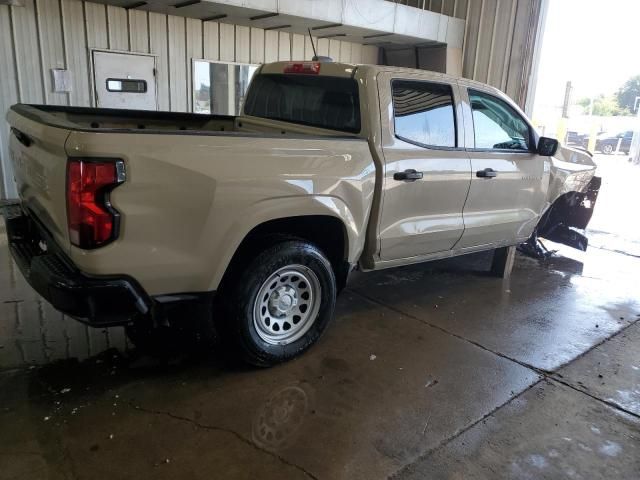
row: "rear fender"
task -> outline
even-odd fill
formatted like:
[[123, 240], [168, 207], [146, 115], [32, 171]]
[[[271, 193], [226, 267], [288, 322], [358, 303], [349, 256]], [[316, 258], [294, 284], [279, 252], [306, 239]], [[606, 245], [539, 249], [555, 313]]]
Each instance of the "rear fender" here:
[[[231, 231], [227, 239], [220, 244], [225, 246], [224, 251], [213, 256], [219, 259], [215, 267], [209, 290], [217, 289], [236, 251], [246, 237], [255, 227], [274, 220], [307, 216], [328, 216], [336, 218], [343, 224], [347, 243], [346, 253], [348, 262], [354, 262], [361, 254], [363, 247], [366, 226], [369, 212], [353, 212], [342, 199], [332, 196], [314, 195], [275, 198], [267, 199], [256, 204], [245, 215], [237, 220], [242, 223]], [[283, 218], [283, 212], [288, 214]]]

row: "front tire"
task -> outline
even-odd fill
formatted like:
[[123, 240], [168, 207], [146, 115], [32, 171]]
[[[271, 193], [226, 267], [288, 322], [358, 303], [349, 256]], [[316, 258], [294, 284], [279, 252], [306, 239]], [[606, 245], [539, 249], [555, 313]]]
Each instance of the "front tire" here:
[[226, 291], [222, 300], [224, 305], [221, 329], [235, 345], [237, 352], [243, 361], [256, 366], [266, 367], [292, 359], [305, 351], [319, 339], [333, 315], [337, 293], [335, 276], [330, 263], [323, 253], [313, 244], [298, 239], [282, 241], [263, 250], [249, 263]]
[[605, 154], [609, 155], [613, 153], [614, 149], [612, 145], [608, 144], [605, 144], [602, 148], [602, 152]]

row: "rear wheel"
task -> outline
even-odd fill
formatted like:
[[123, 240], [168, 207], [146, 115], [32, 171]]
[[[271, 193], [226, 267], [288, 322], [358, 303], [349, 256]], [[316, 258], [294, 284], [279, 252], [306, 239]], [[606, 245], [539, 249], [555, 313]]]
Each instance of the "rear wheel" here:
[[603, 144], [602, 151], [603, 153], [608, 155], [613, 153], [614, 149], [612, 145], [610, 144], [605, 144], [604, 146]]
[[227, 339], [233, 341], [238, 353], [244, 361], [257, 366], [268, 366], [288, 360], [302, 353], [320, 338], [333, 314], [336, 296], [336, 280], [330, 263], [322, 252], [312, 244], [297, 239], [282, 241], [263, 250], [246, 266], [230, 287], [222, 290], [224, 309], [220, 327]]

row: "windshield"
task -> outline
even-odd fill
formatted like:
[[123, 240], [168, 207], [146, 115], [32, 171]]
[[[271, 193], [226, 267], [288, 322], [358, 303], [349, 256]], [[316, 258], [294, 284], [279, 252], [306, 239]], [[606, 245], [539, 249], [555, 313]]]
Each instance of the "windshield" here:
[[244, 109], [246, 115], [353, 133], [360, 132], [360, 108], [357, 82], [351, 78], [346, 78], [295, 74], [291, 75], [271, 74], [261, 74], [254, 77], [248, 92]]

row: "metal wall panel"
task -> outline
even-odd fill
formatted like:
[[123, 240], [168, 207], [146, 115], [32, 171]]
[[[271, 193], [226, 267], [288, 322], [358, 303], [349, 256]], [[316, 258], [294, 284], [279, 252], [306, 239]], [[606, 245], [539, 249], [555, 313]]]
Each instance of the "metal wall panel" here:
[[494, 57], [493, 40], [496, 28], [495, 22], [497, 17], [496, 12], [497, 4], [497, 0], [483, 0], [482, 4], [483, 8], [480, 12], [478, 35], [478, 46], [475, 51], [475, 66], [473, 79], [483, 82], [487, 82], [490, 61]]
[[316, 42], [316, 46], [317, 52], [319, 56], [329, 56], [329, 40], [326, 38], [319, 38]]
[[93, 3], [84, 3], [85, 15], [85, 20], [87, 36], [87, 47], [104, 48], [108, 48], [108, 39], [106, 15], [106, 6]]
[[351, 63], [351, 44], [346, 42], [340, 42], [340, 50], [339, 61], [342, 62], [347, 63]]
[[[532, 102], [527, 103], [527, 95], [529, 91], [535, 48], [538, 38], [543, 0], [428, 0], [422, 1], [400, 0], [388, 0], [395, 3], [422, 8], [447, 15], [451, 15], [466, 22], [463, 49], [463, 76], [490, 84], [502, 90], [510, 96], [523, 108]], [[453, 25], [450, 18], [449, 25]]]
[[149, 13], [149, 39], [150, 53], [157, 54], [156, 63], [157, 77], [158, 108], [165, 111], [170, 110], [169, 93], [169, 74], [168, 51], [168, 43], [167, 39], [168, 35], [168, 19], [166, 15], [154, 13]]
[[129, 43], [131, 51], [146, 53], [150, 52], [149, 50], [148, 12], [139, 10], [128, 10], [129, 30]]
[[129, 50], [129, 36], [127, 10], [115, 6], [107, 5], [107, 12], [109, 49], [120, 50]]
[[284, 61], [291, 60], [291, 35], [287, 32], [279, 32], [278, 55], [278, 61]]
[[[0, 111], [5, 112], [13, 104], [19, 100], [18, 83], [15, 66], [15, 54], [11, 28], [10, 7], [0, 5], [0, 65], [6, 66], [0, 82]], [[15, 188], [10, 178], [0, 186], [3, 197], [8, 197], [15, 196]], [[9, 128], [6, 122], [1, 120], [0, 133], [0, 146], [8, 144], [9, 134]], [[8, 156], [2, 152], [1, 158], [3, 172], [11, 172], [10, 162]]]
[[250, 28], [250, 63], [263, 63], [265, 56], [265, 33], [263, 29], [257, 28]]
[[62, 22], [64, 34], [64, 47], [66, 68], [71, 71], [73, 75], [72, 82], [72, 88], [68, 95], [69, 99], [69, 104], [75, 106], [84, 106], [91, 105], [91, 99], [89, 79], [88, 54], [86, 46], [86, 32], [84, 18], [84, 8], [83, 4], [75, 0], [62, 0], [61, 7]]
[[225, 23], [219, 25], [219, 31], [220, 39], [219, 37], [220, 53], [220, 60], [225, 61], [234, 61], [235, 57], [235, 26], [230, 24], [223, 24]]
[[333, 59], [337, 61], [339, 61], [340, 57], [340, 41], [335, 39], [330, 39], [329, 42], [329, 56]]
[[269, 30], [264, 32], [265, 36], [264, 47], [264, 60], [266, 63], [273, 62], [278, 60], [279, 44], [279, 39], [278, 32], [273, 30]]
[[305, 36], [300, 34], [292, 34], [292, 41], [291, 54], [292, 60], [297, 60], [306, 59], [304, 51], [305, 45]]
[[203, 22], [203, 40], [204, 58], [210, 60], [219, 60], [220, 51], [219, 50], [219, 23], [208, 21], [210, 22]]
[[236, 26], [235, 31], [235, 56], [234, 61], [244, 63], [249, 63], [251, 55], [250, 54], [251, 43], [250, 40], [250, 27], [242, 26]]
[[45, 103], [49, 104], [68, 105], [68, 95], [65, 93], [55, 93], [53, 87], [53, 81], [51, 71], [54, 68], [65, 69], [64, 46], [62, 35], [60, 3], [56, 1], [44, 0], [37, 0], [36, 4], [37, 10], [37, 23], [39, 34], [39, 42], [41, 58]]
[[15, 52], [17, 75], [19, 86], [20, 101], [28, 103], [43, 103], [44, 99], [40, 58], [39, 36], [36, 24], [36, 15], [35, 2], [31, 0], [26, 0], [23, 7], [10, 7], [11, 11], [13, 43]]
[[187, 89], [188, 93], [187, 110], [191, 112], [193, 108], [191, 99], [193, 98], [192, 77], [192, 59], [196, 58], [199, 59], [203, 58], [203, 36], [202, 21], [191, 18], [186, 18], [186, 52], [185, 67], [187, 75]]
[[167, 16], [168, 34], [168, 67], [169, 72], [168, 76], [170, 100], [169, 104], [171, 111], [187, 111], [188, 99], [186, 58], [185, 17]]
[[[362, 46], [361, 44], [357, 44], [353, 43], [355, 44], [351, 44], [351, 63], [364, 63], [362, 60]], [[377, 53], [376, 51], [376, 55], [377, 57]]]

